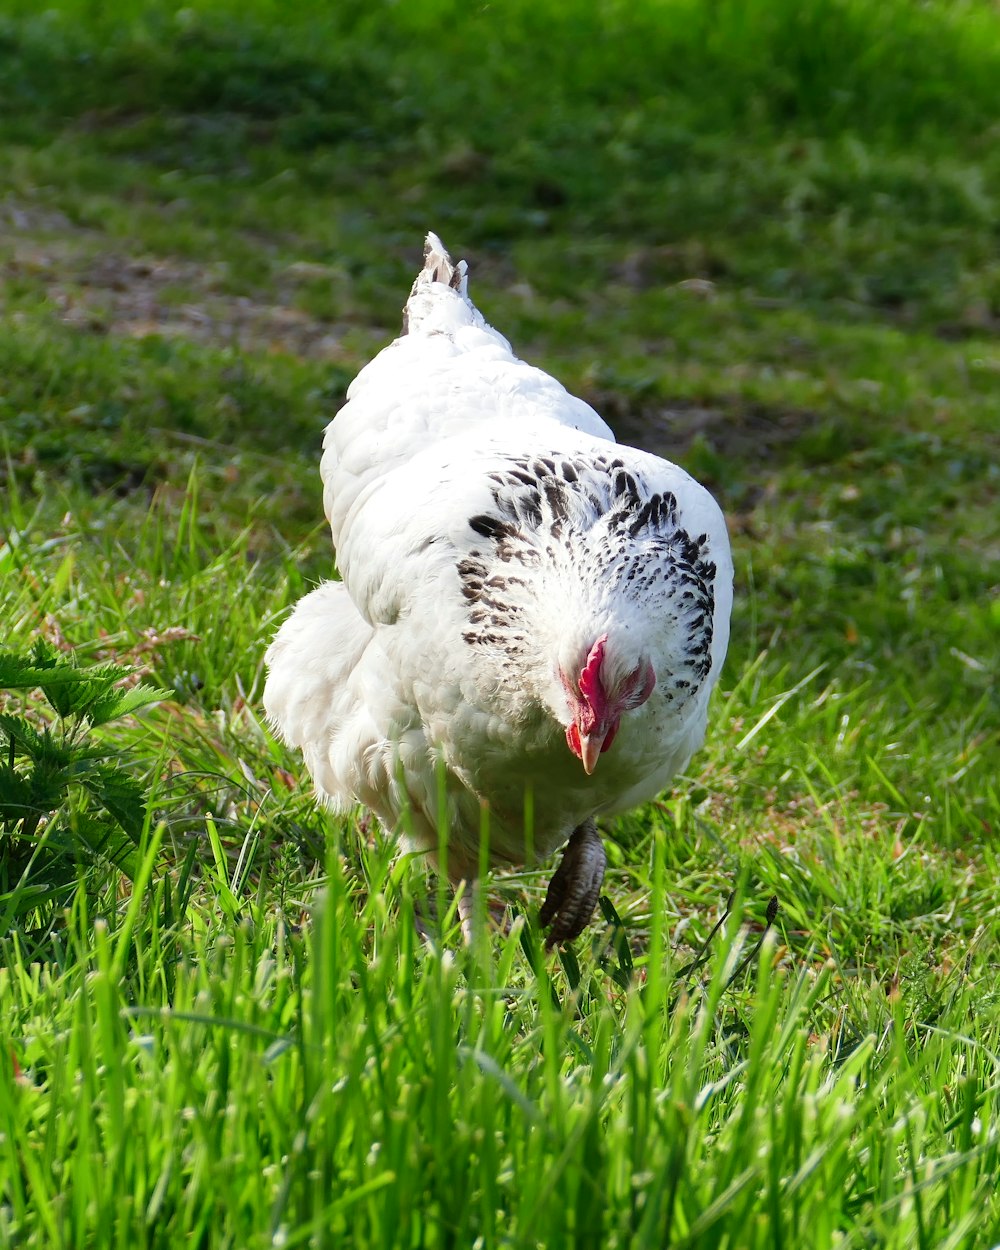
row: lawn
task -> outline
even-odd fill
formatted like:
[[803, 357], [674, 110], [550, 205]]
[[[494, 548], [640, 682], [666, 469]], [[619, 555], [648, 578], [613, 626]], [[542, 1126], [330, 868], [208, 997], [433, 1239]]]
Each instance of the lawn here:
[[[15, 1247], [693, 1247], [994, 1247], [1000, 1244], [1000, 706], [1000, 13], [986, 0], [639, 0], [461, 6], [444, 0], [272, 3], [7, 0], [0, 12], [0, 1109], [0, 1245]], [[610, 867], [601, 917], [569, 951], [546, 957], [534, 923], [550, 866], [490, 880], [512, 923], [462, 947], [450, 898], [365, 819], [333, 819], [313, 803], [300, 759], [275, 743], [261, 719], [262, 652], [288, 605], [334, 569], [317, 477], [320, 437], [359, 367], [393, 337], [428, 227], [469, 262], [476, 303], [522, 354], [594, 404], [623, 438], [677, 460], [712, 488], [727, 512], [738, 572], [732, 643], [702, 750], [670, 793], [606, 828]]]

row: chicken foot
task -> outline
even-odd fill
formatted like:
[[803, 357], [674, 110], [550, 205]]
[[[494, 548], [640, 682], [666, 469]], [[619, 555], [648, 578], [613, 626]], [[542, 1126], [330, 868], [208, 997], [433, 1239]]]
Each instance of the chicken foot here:
[[547, 950], [578, 937], [592, 917], [599, 897], [606, 867], [606, 852], [592, 817], [576, 828], [569, 839], [561, 861], [550, 882], [540, 914], [541, 927], [552, 925], [545, 942]]

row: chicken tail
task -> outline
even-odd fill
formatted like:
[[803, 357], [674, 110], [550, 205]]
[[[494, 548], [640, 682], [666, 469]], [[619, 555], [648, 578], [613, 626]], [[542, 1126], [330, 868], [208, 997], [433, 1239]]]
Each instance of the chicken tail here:
[[426, 237], [424, 249], [424, 266], [415, 281], [403, 313], [403, 333], [447, 331], [461, 323], [483, 325], [482, 318], [468, 297], [468, 266], [465, 260], [454, 263], [436, 234], [429, 232]]
[[453, 264], [449, 255], [438, 236], [430, 231], [426, 236], [424, 248], [424, 268], [417, 281], [426, 277], [426, 281], [441, 282], [458, 291], [462, 296], [467, 298], [467, 283], [468, 266], [465, 260], [459, 261], [457, 265]]

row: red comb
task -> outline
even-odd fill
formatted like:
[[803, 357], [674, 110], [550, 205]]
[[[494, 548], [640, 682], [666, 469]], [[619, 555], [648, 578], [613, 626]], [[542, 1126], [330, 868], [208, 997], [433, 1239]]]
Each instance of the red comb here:
[[595, 641], [588, 656], [579, 678], [579, 690], [597, 719], [602, 718], [606, 708], [607, 698], [600, 671], [604, 656], [604, 651], [608, 635], [604, 634]]

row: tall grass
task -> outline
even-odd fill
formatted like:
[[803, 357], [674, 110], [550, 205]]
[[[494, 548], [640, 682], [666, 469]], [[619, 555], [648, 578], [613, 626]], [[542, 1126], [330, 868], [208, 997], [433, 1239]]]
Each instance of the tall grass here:
[[974, 983], [989, 953], [976, 950], [942, 979], [943, 1001], [931, 1020], [913, 1015], [894, 986], [859, 982], [818, 959], [790, 964], [769, 941], [743, 981], [725, 989], [746, 947], [737, 907], [699, 981], [677, 980], [665, 912], [652, 915], [648, 956], [637, 958], [639, 981], [626, 994], [588, 961], [571, 982], [545, 965], [519, 918], [511, 932], [454, 954], [416, 941], [408, 879], [376, 852], [355, 865], [332, 853], [322, 876], [303, 881], [295, 910], [246, 902], [235, 924], [214, 911], [211, 892], [168, 919], [167, 882], [161, 880], [131, 924], [73, 909], [63, 955], [76, 975], [55, 977], [24, 961], [16, 938], [7, 939], [0, 983], [0, 1155], [6, 1180], [0, 1218], [10, 1245], [174, 1245], [189, 1235], [216, 1246], [605, 1245], [612, 1247], [807, 1244], [820, 1248], [874, 1242], [887, 1247], [987, 1245], [999, 1229], [993, 1176], [998, 1165], [996, 1023], [979, 1009]]

